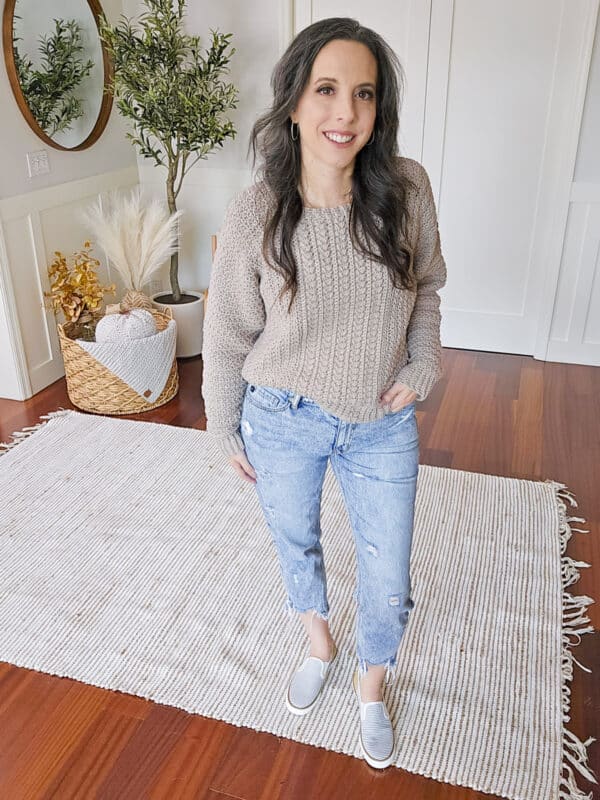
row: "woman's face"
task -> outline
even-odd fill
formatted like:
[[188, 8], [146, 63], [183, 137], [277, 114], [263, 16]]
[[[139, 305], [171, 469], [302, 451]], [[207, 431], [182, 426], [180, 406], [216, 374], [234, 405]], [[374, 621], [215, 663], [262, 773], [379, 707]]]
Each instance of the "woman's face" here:
[[[299, 137], [303, 164], [310, 162], [312, 166], [345, 168], [354, 163], [357, 154], [369, 141], [375, 124], [377, 100], [375, 95], [377, 80], [377, 62], [369, 48], [361, 43], [348, 40], [332, 40], [321, 49], [315, 59], [309, 80], [290, 118], [299, 125]], [[349, 143], [338, 143], [330, 140], [326, 133], [349, 134], [353, 137]]]

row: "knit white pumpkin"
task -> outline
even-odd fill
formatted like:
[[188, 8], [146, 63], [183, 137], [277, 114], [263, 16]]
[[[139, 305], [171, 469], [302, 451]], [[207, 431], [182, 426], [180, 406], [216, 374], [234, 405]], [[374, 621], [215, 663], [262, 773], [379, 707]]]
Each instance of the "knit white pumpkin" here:
[[140, 308], [134, 308], [125, 313], [119, 313], [107, 314], [98, 321], [95, 332], [96, 342], [103, 342], [127, 339], [142, 339], [157, 333], [156, 322], [151, 312]]

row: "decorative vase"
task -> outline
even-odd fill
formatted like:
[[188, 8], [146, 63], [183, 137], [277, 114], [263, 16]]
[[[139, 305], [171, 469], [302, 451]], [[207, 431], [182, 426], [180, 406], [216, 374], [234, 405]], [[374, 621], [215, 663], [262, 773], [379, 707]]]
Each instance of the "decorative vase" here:
[[185, 289], [181, 294], [194, 296], [196, 299], [191, 302], [174, 304], [161, 301], [157, 299], [167, 294], [163, 291], [150, 295], [154, 306], [160, 310], [169, 308], [177, 325], [177, 336], [176, 357], [190, 357], [199, 355], [202, 351], [204, 312], [204, 291], [199, 292]]

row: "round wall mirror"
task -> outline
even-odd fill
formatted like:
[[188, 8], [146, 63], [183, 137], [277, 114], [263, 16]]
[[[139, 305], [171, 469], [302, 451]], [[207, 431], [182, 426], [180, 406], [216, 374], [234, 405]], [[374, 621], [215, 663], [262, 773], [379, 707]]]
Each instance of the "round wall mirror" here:
[[88, 147], [97, 140], [107, 123], [112, 104], [112, 94], [107, 90], [111, 73], [110, 61], [100, 39], [97, 20], [102, 11], [98, 0], [22, 0], [6, 0], [3, 18], [3, 42], [6, 67], [13, 93], [21, 111], [32, 129], [47, 144], [60, 150], [80, 150]]

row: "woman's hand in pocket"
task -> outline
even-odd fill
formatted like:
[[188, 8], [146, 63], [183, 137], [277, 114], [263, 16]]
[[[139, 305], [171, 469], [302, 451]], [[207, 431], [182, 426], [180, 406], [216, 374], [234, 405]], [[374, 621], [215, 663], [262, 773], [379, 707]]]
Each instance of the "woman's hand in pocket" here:
[[244, 480], [251, 483], [256, 483], [256, 474], [254, 469], [247, 459], [245, 450], [229, 457], [229, 461], [239, 476]]
[[392, 413], [396, 412], [405, 406], [413, 402], [417, 398], [417, 393], [409, 387], [400, 382], [396, 382], [380, 397], [379, 406], [389, 405]]

